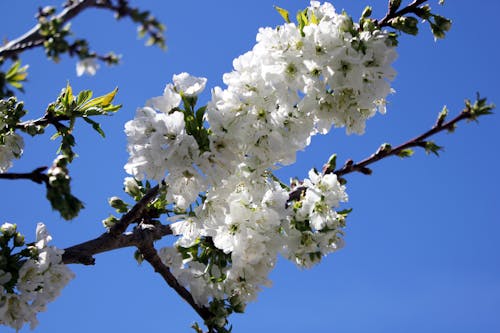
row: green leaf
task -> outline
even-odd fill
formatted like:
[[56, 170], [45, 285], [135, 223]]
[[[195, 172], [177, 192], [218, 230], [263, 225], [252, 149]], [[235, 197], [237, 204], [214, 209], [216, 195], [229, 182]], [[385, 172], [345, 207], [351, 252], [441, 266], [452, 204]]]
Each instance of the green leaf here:
[[495, 108], [495, 104], [487, 104], [487, 99], [485, 98], [481, 98], [479, 94], [480, 93], [477, 93], [477, 97], [475, 102], [472, 105], [469, 99], [465, 101], [466, 106], [466, 110], [462, 112], [467, 112], [469, 115], [469, 119], [476, 121], [479, 116], [488, 115], [493, 114], [492, 110]]
[[424, 148], [427, 154], [433, 153], [434, 154], [437, 156], [439, 156], [439, 151], [443, 150], [443, 147], [439, 146], [432, 141], [426, 141], [425, 144]]
[[395, 18], [390, 22], [391, 26], [395, 29], [411, 35], [417, 35], [418, 33], [418, 20], [414, 17], [405, 17], [401, 16]]
[[61, 133], [57, 132], [53, 134], [50, 138], [52, 140], [54, 140], [60, 136], [61, 136]]
[[22, 67], [21, 68], [21, 63], [18, 59], [18, 61], [14, 62], [5, 75], [5, 81], [12, 86], [22, 91], [23, 91], [23, 84], [20, 82], [26, 81], [26, 80], [28, 73], [26, 72], [28, 67], [27, 65]]
[[119, 88], [115, 88], [113, 91], [105, 95], [97, 97], [87, 102], [84, 106], [85, 110], [92, 107], [97, 106], [104, 107], [110, 105], [110, 104], [113, 100]]
[[10, 85], [18, 89], [22, 89], [23, 85], [21, 83], [14, 81], [8, 83], [10, 84]]
[[92, 91], [88, 90], [83, 90], [77, 95], [77, 99], [76, 102], [77, 108], [87, 102], [92, 96]]
[[18, 61], [14, 62], [12, 66], [9, 69], [5, 75], [6, 79], [8, 80], [12, 77], [17, 73], [21, 63], [20, 63], [19, 59]]
[[70, 85], [68, 81], [67, 84], [67, 85], [64, 91], [62, 100], [63, 106], [67, 109], [69, 109], [74, 98], [71, 86]]
[[289, 12], [281, 7], [275, 6], [274, 7], [278, 13], [282, 16], [286, 23], [290, 23], [291, 22], [289, 16]]
[[296, 18], [297, 18], [298, 26], [300, 32], [302, 36], [306, 36], [305, 35], [303, 31], [304, 27], [308, 24], [307, 15], [306, 16], [307, 10], [306, 8], [305, 10], [301, 11], [298, 12]]
[[411, 157], [414, 153], [414, 151], [413, 150], [408, 148], [409, 149], [404, 149], [397, 153], [397, 157], [398, 156], [402, 158], [406, 158]]
[[123, 105], [119, 104], [117, 105], [110, 105], [106, 107], [105, 106], [102, 110], [106, 112], [106, 113], [115, 112], [119, 110], [122, 106]]
[[339, 214], [345, 216], [346, 216], [354, 210], [351, 208], [347, 209], [346, 209], [338, 211], [337, 214]]
[[81, 118], [86, 122], [92, 125], [93, 129], [99, 133], [103, 138], [105, 138], [105, 134], [101, 127], [100, 128], [100, 124], [93, 120], [85, 116]]
[[314, 13], [314, 12], [309, 13], [311, 14], [309, 20], [309, 24], [313, 24], [318, 25], [319, 22], [315, 14]]

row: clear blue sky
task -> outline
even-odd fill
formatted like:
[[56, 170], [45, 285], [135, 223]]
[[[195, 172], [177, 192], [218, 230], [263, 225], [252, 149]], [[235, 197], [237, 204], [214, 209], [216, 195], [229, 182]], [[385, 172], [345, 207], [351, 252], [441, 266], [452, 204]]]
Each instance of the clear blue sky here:
[[[500, 118], [498, 114], [481, 119], [479, 124], [461, 124], [454, 135], [441, 134], [434, 139], [446, 148], [439, 158], [418, 152], [409, 160], [389, 159], [374, 165], [372, 176], [352, 175], [348, 177], [349, 207], [355, 208], [348, 220], [345, 248], [325, 259], [319, 266], [307, 271], [281, 260], [272, 275], [274, 286], [263, 291], [256, 302], [249, 305], [245, 314], [231, 317], [235, 332], [338, 332], [347, 333], [500, 332], [500, 264], [499, 171]], [[222, 74], [232, 69], [232, 59], [252, 48], [258, 27], [281, 25], [281, 18], [273, 9], [272, 4], [287, 8], [293, 13], [309, 3], [305, 1], [149, 1], [139, 1], [142, 8], [150, 10], [167, 25], [167, 52], [145, 47], [136, 38], [136, 27], [128, 21], [116, 23], [110, 12], [87, 11], [73, 22], [73, 29], [80, 37], [87, 37], [93, 47], [102, 53], [111, 50], [123, 55], [122, 66], [102, 68], [95, 77], [76, 77], [74, 59], [63, 58], [57, 65], [46, 60], [41, 49], [23, 53], [22, 60], [30, 65], [25, 104], [33, 118], [38, 117], [69, 80], [75, 91], [92, 88], [99, 95], [119, 86], [118, 102], [125, 105], [118, 115], [100, 121], [108, 137], [104, 140], [82, 123], [77, 132], [79, 158], [72, 164], [73, 192], [84, 201], [87, 208], [72, 222], [63, 222], [44, 200], [44, 187], [25, 181], [1, 182], [0, 219], [18, 224], [23, 232], [34, 237], [35, 223], [44, 221], [53, 235], [55, 245], [62, 248], [96, 237], [103, 231], [100, 221], [113, 211], [107, 204], [107, 197], [120, 194], [127, 155], [123, 125], [147, 99], [161, 94], [173, 74], [185, 71], [208, 78], [208, 88], [222, 84]], [[341, 163], [348, 158], [359, 160], [374, 152], [382, 142], [398, 144], [429, 128], [444, 104], [455, 114], [461, 110], [464, 98], [474, 98], [477, 91], [500, 105], [498, 54], [500, 50], [497, 14], [500, 10], [500, 2], [492, 0], [448, 2], [439, 12], [455, 21], [446, 40], [435, 42], [425, 26], [418, 37], [400, 38], [399, 57], [395, 65], [398, 75], [393, 85], [397, 93], [391, 96], [387, 115], [369, 120], [365, 136], [346, 136], [341, 129], [325, 137], [315, 137], [308, 150], [299, 154], [299, 163], [280, 172], [285, 179], [291, 176], [304, 177], [311, 166], [320, 167], [332, 152], [337, 152]], [[188, 332], [190, 324], [199, 319], [189, 306], [179, 299], [147, 264], [139, 267], [132, 257], [133, 249], [98, 255], [95, 267], [71, 266], [77, 276], [45, 313], [40, 314], [37, 332], [65, 333], [110, 332]], [[35, 24], [33, 16], [38, 6], [61, 1], [1, 0], [0, 38], [15, 38]], [[58, 145], [54, 142], [47, 144], [50, 134], [42, 140], [26, 138], [25, 156], [10, 171], [24, 172], [52, 162]], [[357, 18], [367, 2], [339, 0], [333, 4]], [[375, 17], [383, 17], [386, 1], [373, 1]], [[13, 332], [3, 327], [0, 332]]]

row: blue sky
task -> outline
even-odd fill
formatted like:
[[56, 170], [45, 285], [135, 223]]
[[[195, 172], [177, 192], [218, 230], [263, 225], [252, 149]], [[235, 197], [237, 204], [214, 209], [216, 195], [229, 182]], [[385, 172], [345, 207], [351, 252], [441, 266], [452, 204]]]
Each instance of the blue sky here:
[[[349, 175], [348, 180], [349, 207], [355, 208], [348, 220], [344, 249], [324, 259], [320, 265], [310, 270], [301, 270], [281, 259], [272, 275], [274, 287], [264, 289], [256, 302], [249, 305], [245, 314], [231, 317], [235, 332], [340, 332], [344, 333], [413, 332], [500, 332], [500, 246], [497, 239], [500, 234], [498, 152], [500, 122], [498, 114], [480, 119], [480, 123], [461, 124], [454, 134], [440, 134], [434, 140], [446, 148], [439, 158], [418, 151], [411, 159], [392, 158], [376, 163], [373, 176]], [[75, 91], [91, 88], [99, 95], [120, 87], [116, 100], [124, 106], [117, 115], [100, 121], [108, 137], [104, 140], [84, 124], [76, 131], [79, 157], [72, 164], [73, 191], [87, 206], [73, 222], [63, 222], [44, 200], [44, 187], [25, 181], [1, 182], [0, 220], [17, 223], [23, 232], [34, 237], [35, 223], [44, 221], [53, 235], [55, 245], [62, 248], [96, 237], [103, 231], [100, 221], [114, 211], [107, 204], [107, 198], [121, 193], [127, 154], [123, 125], [146, 100], [161, 93], [174, 74], [186, 71], [194, 75], [208, 77], [208, 88], [222, 84], [222, 74], [232, 69], [232, 59], [252, 48], [258, 27], [279, 25], [283, 21], [271, 6], [278, 5], [293, 12], [308, 5], [306, 1], [148, 1], [140, 1], [142, 9], [150, 9], [167, 27], [167, 52], [145, 47], [136, 37], [136, 27], [129, 21], [115, 22], [111, 13], [97, 10], [85, 12], [73, 22], [73, 30], [81, 37], [87, 37], [94, 49], [103, 52], [111, 50], [123, 55], [122, 65], [102, 68], [95, 77], [76, 77], [75, 60], [64, 57], [58, 65], [48, 61], [40, 49], [23, 53], [21, 59], [30, 66], [26, 94], [21, 96], [32, 117], [36, 119], [69, 81]], [[465, 98], [473, 99], [477, 92], [500, 105], [498, 57], [498, 25], [496, 18], [500, 4], [493, 0], [473, 2], [449, 1], [437, 11], [453, 20], [453, 27], [447, 39], [435, 42], [425, 26], [418, 37], [401, 37], [395, 68], [399, 74], [393, 84], [396, 94], [390, 96], [387, 115], [375, 117], [367, 123], [367, 134], [346, 136], [343, 130], [336, 130], [328, 136], [314, 138], [310, 147], [298, 155], [298, 163], [279, 172], [284, 179], [294, 176], [304, 177], [312, 166], [319, 168], [334, 151], [342, 162], [349, 158], [359, 160], [373, 153], [381, 143], [398, 144], [428, 129], [443, 106], [447, 105], [452, 115], [460, 111]], [[188, 332], [190, 324], [200, 319], [146, 264], [139, 267], [132, 257], [133, 249], [98, 255], [95, 267], [71, 266], [77, 276], [46, 312], [39, 315], [38, 332]], [[0, 4], [0, 38], [15, 38], [35, 25], [33, 16], [40, 4], [60, 3], [52, 1], [2, 0]], [[47, 135], [34, 139], [26, 138], [25, 156], [10, 171], [24, 172], [52, 162], [57, 146]], [[333, 3], [339, 11], [344, 9], [357, 19], [367, 2], [340, 0]], [[372, 1], [375, 17], [384, 16], [386, 1]]]

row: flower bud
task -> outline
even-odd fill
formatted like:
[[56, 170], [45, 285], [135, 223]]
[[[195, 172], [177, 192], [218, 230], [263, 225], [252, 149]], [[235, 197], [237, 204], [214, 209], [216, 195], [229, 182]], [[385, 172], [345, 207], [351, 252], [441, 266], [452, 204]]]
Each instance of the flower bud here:
[[16, 224], [7, 223], [6, 221], [0, 228], [0, 233], [1, 231], [3, 235], [7, 237], [12, 237], [16, 232], [17, 227]]

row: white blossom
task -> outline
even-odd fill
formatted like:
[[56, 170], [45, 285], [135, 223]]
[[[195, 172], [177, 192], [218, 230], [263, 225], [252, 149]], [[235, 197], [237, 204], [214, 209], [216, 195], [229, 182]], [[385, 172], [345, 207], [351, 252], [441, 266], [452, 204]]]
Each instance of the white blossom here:
[[204, 90], [207, 80], [206, 78], [199, 77], [195, 77], [185, 72], [175, 75], [174, 74], [173, 79], [175, 89], [178, 93], [182, 93], [185, 96], [196, 96], [200, 94]]
[[94, 76], [99, 68], [99, 65], [94, 57], [89, 57], [91, 58], [86, 58], [81, 60], [77, 62], [76, 66], [76, 70], [77, 76], [81, 76], [85, 74], [92, 76]]
[[[8, 169], [12, 167], [12, 161], [20, 157], [23, 153], [24, 141], [22, 137], [14, 133], [10, 133], [12, 134], [7, 134], [3, 135], [4, 144], [0, 144], [0, 173], [5, 173]], [[0, 123], [1, 126], [1, 120]]]

